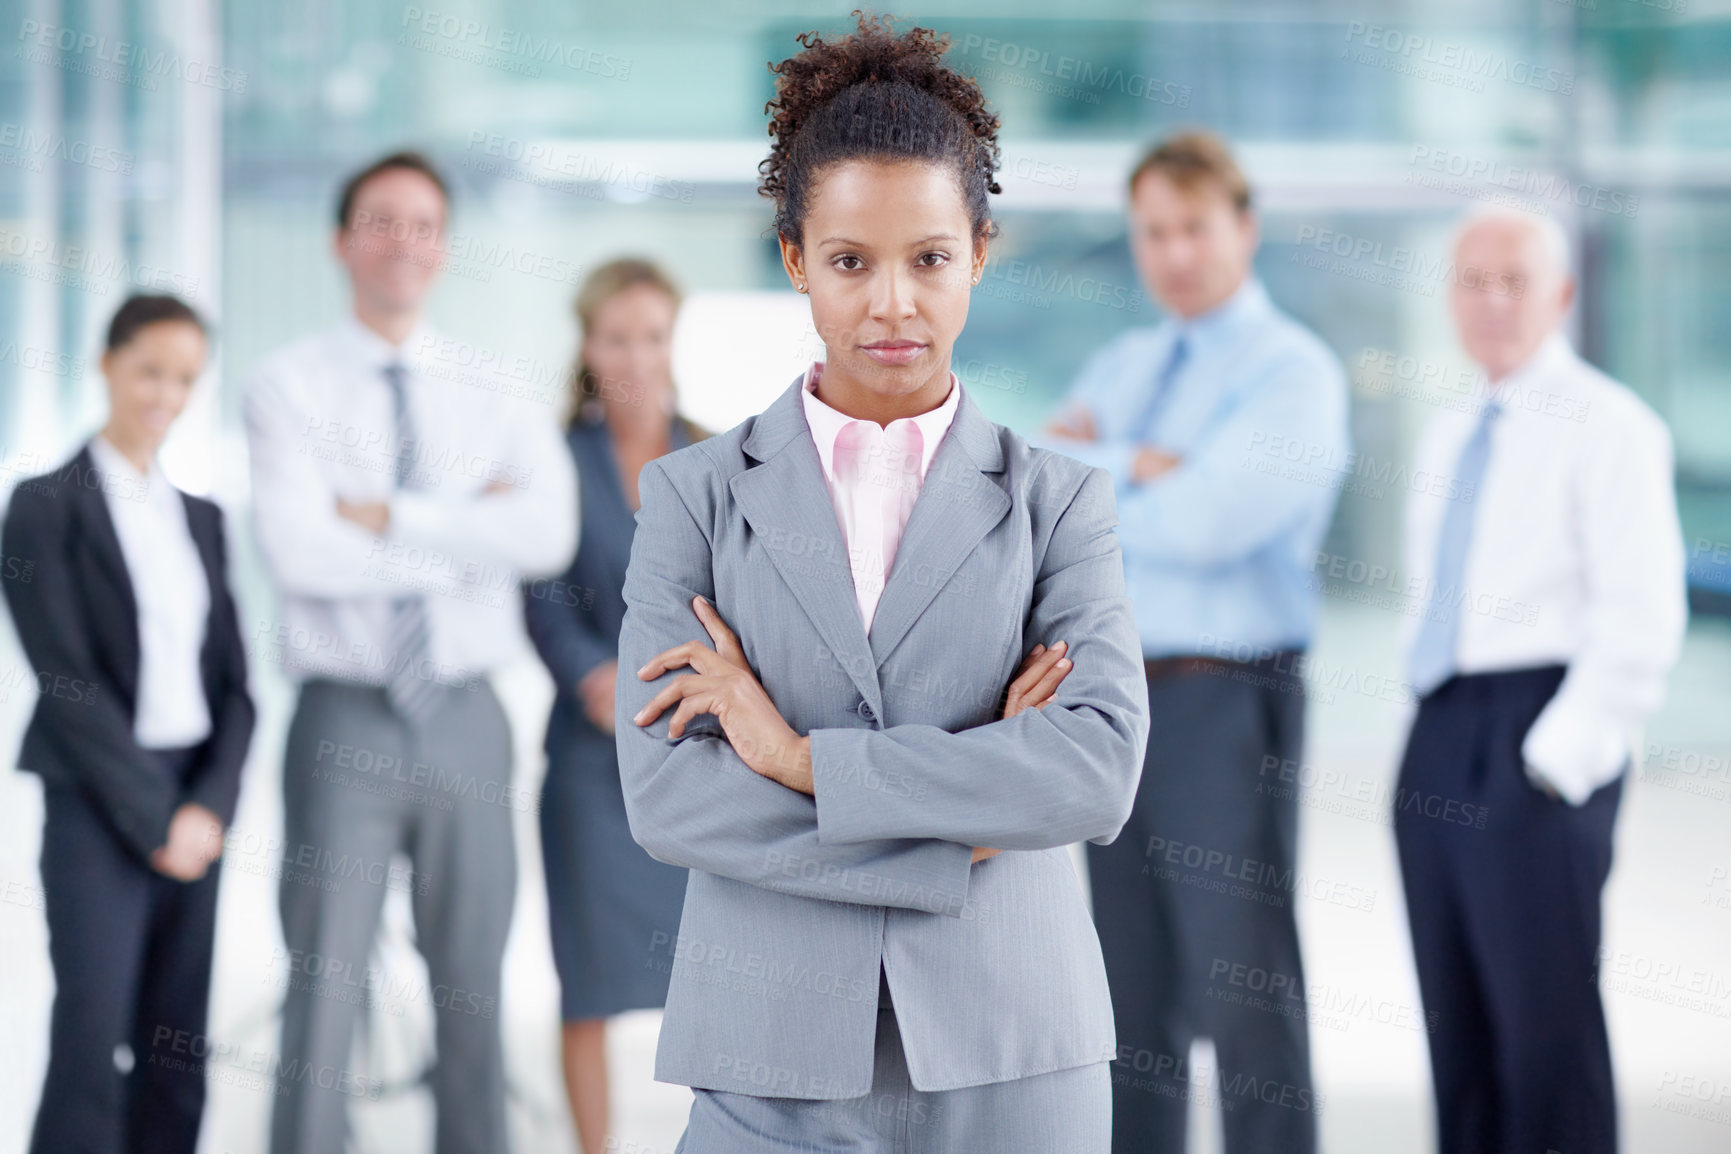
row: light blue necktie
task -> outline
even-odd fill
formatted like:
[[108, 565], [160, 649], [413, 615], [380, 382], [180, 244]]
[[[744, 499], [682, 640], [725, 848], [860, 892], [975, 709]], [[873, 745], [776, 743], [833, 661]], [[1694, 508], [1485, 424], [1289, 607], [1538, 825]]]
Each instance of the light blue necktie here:
[[[424, 595], [418, 593], [395, 599], [388, 629], [387, 656], [391, 663], [387, 684], [387, 696], [402, 716], [418, 724], [424, 724], [433, 714], [438, 700], [435, 681], [422, 674], [422, 667], [430, 656], [430, 618]], [[382, 370], [392, 392], [396, 439], [395, 478], [399, 489], [416, 488], [413, 470], [415, 451], [414, 432], [405, 390], [406, 366], [392, 361]]]
[[1187, 358], [1189, 351], [1189, 335], [1181, 330], [1176, 338], [1140, 418], [1131, 428], [1131, 435], [1138, 440], [1147, 441], [1154, 439], [1153, 426], [1157, 418], [1168, 408], [1177, 375]]
[[1458, 457], [1455, 480], [1460, 497], [1449, 502], [1438, 538], [1433, 588], [1419, 632], [1409, 656], [1409, 681], [1417, 695], [1428, 695], [1454, 673], [1460, 607], [1465, 599], [1461, 588], [1476, 508], [1482, 496], [1481, 485], [1490, 454], [1491, 425], [1502, 409], [1496, 402], [1487, 402], [1478, 424]]

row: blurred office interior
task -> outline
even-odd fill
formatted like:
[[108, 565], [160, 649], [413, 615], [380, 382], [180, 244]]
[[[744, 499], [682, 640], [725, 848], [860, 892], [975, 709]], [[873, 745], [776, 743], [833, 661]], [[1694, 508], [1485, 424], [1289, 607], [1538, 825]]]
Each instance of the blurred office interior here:
[[[1432, 1135], [1426, 1054], [1386, 802], [1411, 705], [1373, 687], [1399, 677], [1398, 612], [1377, 589], [1398, 568], [1404, 461], [1423, 422], [1468, 389], [1473, 375], [1452, 337], [1444, 278], [1452, 223], [1475, 202], [1505, 202], [1553, 216], [1569, 231], [1580, 289], [1570, 335], [1585, 357], [1642, 395], [1670, 424], [1691, 582], [1691, 633], [1619, 819], [1601, 982], [1610, 1019], [1626, 1149], [1703, 1153], [1731, 1148], [1731, 714], [1731, 217], [1731, 3], [1726, 0], [1456, 0], [1448, 5], [1317, 0], [1139, 3], [948, 2], [894, 11], [952, 36], [951, 62], [975, 75], [1002, 119], [1001, 232], [956, 352], [956, 372], [992, 419], [1027, 432], [1044, 419], [1084, 357], [1123, 328], [1159, 320], [1125, 248], [1124, 177], [1137, 153], [1174, 128], [1202, 125], [1232, 140], [1253, 182], [1263, 238], [1257, 269], [1277, 303], [1322, 335], [1349, 369], [1356, 461], [1317, 571], [1327, 599], [1313, 666], [1301, 852], [1305, 872], [1328, 883], [1300, 897], [1324, 1148], [1337, 1153], [1427, 1149]], [[447, 268], [432, 307], [452, 374], [499, 371], [558, 409], [575, 340], [570, 302], [585, 271], [623, 252], [659, 260], [688, 291], [675, 370], [690, 415], [721, 430], [766, 405], [814, 351], [801, 300], [788, 290], [756, 184], [774, 61], [793, 53], [801, 30], [845, 31], [851, 5], [712, 0], [628, 5], [530, 0], [260, 4], [236, 0], [19, 0], [0, 23], [0, 471], [5, 486], [63, 460], [101, 421], [100, 333], [128, 290], [171, 287], [215, 322], [213, 365], [163, 455], [175, 483], [218, 500], [228, 514], [261, 717], [223, 880], [212, 1033], [233, 1049], [234, 1077], [213, 1077], [203, 1150], [260, 1150], [270, 1098], [241, 1062], [273, 1047], [282, 961], [271, 838], [280, 838], [279, 759], [291, 695], [269, 650], [275, 595], [251, 538], [239, 389], [260, 354], [343, 315], [347, 298], [331, 253], [335, 190], [342, 175], [402, 145], [426, 150], [454, 184]], [[8, 767], [0, 773], [0, 1154], [23, 1150], [46, 1056], [50, 974], [35, 879], [41, 787]], [[533, 814], [519, 814], [520, 889], [504, 1010], [518, 1149], [574, 1149], [558, 1077], [557, 1007]], [[388, 1091], [355, 1107], [358, 1152], [425, 1149], [430, 1019], [374, 1013], [357, 1059]], [[689, 1092], [650, 1081], [656, 1015], [635, 1014], [613, 1031], [621, 1149], [672, 1150]], [[500, 682], [514, 721], [519, 784], [534, 789], [550, 684], [529, 651]], [[12, 757], [35, 691], [10, 627], [0, 634], [0, 746]], [[380, 965], [414, 973], [406, 904], [395, 893]]]

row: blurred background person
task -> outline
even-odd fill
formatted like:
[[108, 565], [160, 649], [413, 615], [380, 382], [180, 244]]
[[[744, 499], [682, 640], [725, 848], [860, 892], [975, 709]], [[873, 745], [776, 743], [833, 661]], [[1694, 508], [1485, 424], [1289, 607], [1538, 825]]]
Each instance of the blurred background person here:
[[[1142, 638], [1152, 727], [1134, 813], [1122, 838], [1087, 850], [1095, 917], [1105, 952], [1119, 1034], [1113, 1148], [1128, 1154], [1179, 1154], [1185, 1150], [1191, 1042], [1212, 1039], [1223, 1079], [1246, 1077], [1285, 1088], [1278, 1102], [1251, 1095], [1230, 1101], [1223, 1118], [1227, 1154], [1304, 1154], [1316, 1146], [1305, 1016], [1230, 1005], [1213, 986], [1222, 963], [1285, 976], [1297, 989], [1304, 986], [1292, 890], [1267, 886], [1262, 867], [1287, 878], [1296, 866], [1297, 798], [1265, 789], [1267, 763], [1297, 762], [1302, 749], [1304, 690], [1299, 659], [1311, 641], [1318, 599], [1308, 577], [1337, 501], [1329, 472], [1298, 477], [1254, 467], [1253, 449], [1273, 438], [1302, 444], [1319, 460], [1340, 462], [1348, 446], [1346, 378], [1325, 343], [1275, 307], [1251, 267], [1259, 236], [1248, 183], [1221, 139], [1185, 132], [1148, 151], [1130, 175], [1130, 244], [1146, 288], [1172, 316], [1160, 325], [1129, 330], [1098, 351], [1079, 372], [1044, 443], [1108, 470], [1115, 481], [1127, 580]], [[1244, 882], [1243, 862], [1259, 863], [1251, 883], [1260, 901], [1215, 891], [1206, 882]]]
[[[436, 369], [442, 341], [422, 312], [444, 259], [449, 203], [440, 174], [419, 154], [397, 152], [352, 175], [341, 191], [333, 247], [352, 288], [352, 316], [265, 357], [245, 391], [256, 534], [282, 595], [283, 662], [301, 681], [284, 753], [285, 844], [344, 860], [386, 864], [399, 852], [412, 861], [416, 946], [426, 960], [438, 1051], [429, 1079], [437, 1109], [437, 1154], [495, 1154], [506, 1149], [504, 1068], [498, 1008], [501, 968], [517, 880], [509, 798], [513, 751], [506, 717], [487, 676], [522, 637], [516, 577], [555, 574], [570, 561], [578, 529], [574, 469], [547, 414]], [[278, 893], [290, 968], [281, 1042], [283, 1068], [348, 1070], [361, 1003], [320, 993], [320, 972], [366, 973], [387, 889], [377, 884], [307, 885], [285, 873]], [[271, 1148], [278, 1154], [323, 1154], [344, 1148], [350, 1090], [287, 1075], [274, 1102]]]
[[[1410, 681], [1421, 700], [1401, 767], [1395, 824], [1420, 988], [1435, 1025], [1429, 1034], [1440, 1154], [1555, 1150], [1599, 1154], [1616, 1150], [1616, 1107], [1608, 1035], [1598, 986], [1602, 891], [1611, 865], [1612, 831], [1626, 771], [1639, 754], [1642, 725], [1660, 704], [1687, 622], [1683, 546], [1674, 494], [1671, 437], [1662, 420], [1630, 390], [1576, 357], [1560, 329], [1574, 299], [1566, 236], [1554, 221], [1506, 208], [1470, 214], [1455, 244], [1450, 302], [1461, 345], [1489, 382], [1481, 406], [1433, 417], [1417, 452], [1417, 466], [1453, 477], [1452, 496], [1417, 491], [1408, 501], [1406, 568], [1410, 578], [1426, 578], [1427, 612], [1407, 631]], [[1432, 797], [1487, 813], [1484, 827], [1436, 820]]]
[[688, 871], [654, 860], [630, 836], [620, 780], [613, 726], [618, 636], [625, 608], [622, 589], [636, 523], [638, 475], [648, 461], [701, 439], [707, 433], [679, 415], [672, 373], [672, 340], [681, 294], [669, 276], [651, 261], [629, 258], [604, 263], [588, 276], [574, 303], [581, 334], [567, 440], [580, 479], [582, 540], [570, 567], [558, 579], [537, 581], [525, 590], [526, 627], [557, 688], [546, 736], [547, 769], [539, 809], [554, 957], [559, 976], [563, 1066], [568, 1098], [583, 1154], [607, 1150], [610, 1113], [605, 1036], [606, 1018], [630, 1010], [664, 1006]]
[[205, 1098], [206, 1027], [224, 830], [233, 817], [256, 713], [247, 686], [247, 657], [228, 583], [226, 538], [219, 506], [173, 487], [156, 462], [157, 452], [205, 369], [208, 337], [200, 316], [175, 296], [139, 295], [128, 298], [112, 318], [100, 366], [110, 396], [108, 420], [65, 466], [17, 486], [4, 525], [3, 552], [30, 561], [29, 571], [6, 569], [5, 596], [42, 692], [24, 737], [18, 765], [44, 779], [45, 819], [40, 864], [55, 982], [49, 1064], [30, 1147], [35, 1154], [195, 1151]]

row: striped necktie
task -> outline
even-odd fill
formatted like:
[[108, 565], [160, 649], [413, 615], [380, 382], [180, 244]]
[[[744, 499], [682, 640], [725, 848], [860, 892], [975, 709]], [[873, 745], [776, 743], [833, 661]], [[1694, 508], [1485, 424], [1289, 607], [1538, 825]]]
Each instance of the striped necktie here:
[[1180, 331], [1174, 341], [1173, 346], [1156, 380], [1155, 386], [1138, 422], [1132, 428], [1132, 437], [1149, 442], [1154, 439], [1154, 424], [1169, 406], [1177, 375], [1188, 358], [1190, 339], [1187, 333]]
[[[395, 599], [388, 629], [386, 654], [389, 662], [387, 696], [399, 714], [417, 725], [431, 718], [437, 698], [436, 685], [430, 665], [430, 618], [424, 594], [412, 594]], [[398, 362], [390, 362], [382, 371], [392, 391], [395, 415], [395, 478], [399, 489], [413, 489], [414, 434], [405, 391], [406, 367]]]
[[1410, 684], [1419, 696], [1426, 696], [1453, 675], [1460, 622], [1460, 608], [1467, 595], [1462, 587], [1475, 512], [1483, 496], [1481, 485], [1490, 455], [1491, 425], [1502, 409], [1495, 401], [1487, 403], [1475, 430], [1463, 448], [1457, 462], [1455, 481], [1462, 496], [1449, 501], [1438, 537], [1434, 583], [1408, 662]]

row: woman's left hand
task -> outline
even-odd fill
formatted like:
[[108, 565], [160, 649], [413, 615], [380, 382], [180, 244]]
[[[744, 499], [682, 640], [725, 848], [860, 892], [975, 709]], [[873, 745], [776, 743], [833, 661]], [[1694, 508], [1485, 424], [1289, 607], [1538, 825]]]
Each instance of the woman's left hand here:
[[700, 596], [693, 599], [694, 610], [715, 644], [714, 650], [694, 640], [657, 654], [637, 672], [640, 679], [649, 681], [672, 669], [688, 666], [696, 672], [675, 678], [642, 708], [632, 719], [641, 727], [653, 723], [669, 706], [679, 705], [669, 723], [669, 738], [678, 738], [691, 718], [707, 712], [715, 715], [734, 750], [753, 771], [803, 793], [813, 794], [809, 738], [800, 736], [789, 726], [748, 665], [737, 638], [712, 605]]

